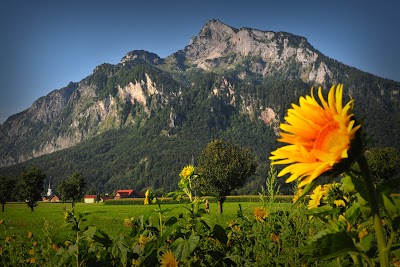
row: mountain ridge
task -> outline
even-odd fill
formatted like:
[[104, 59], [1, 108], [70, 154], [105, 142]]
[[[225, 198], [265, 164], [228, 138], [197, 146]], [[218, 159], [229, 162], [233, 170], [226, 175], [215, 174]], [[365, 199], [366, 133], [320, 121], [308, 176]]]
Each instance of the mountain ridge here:
[[[163, 167], [156, 164], [153, 157], [158, 158], [167, 153], [171, 161], [165, 161], [169, 167], [167, 176], [171, 179], [174, 166], [180, 166], [189, 153], [181, 151], [182, 157], [173, 156], [174, 147], [165, 146], [164, 142], [190, 150], [192, 146], [194, 155], [210, 139], [220, 137], [240, 141], [242, 145], [253, 146], [263, 164], [267, 164], [265, 155], [276, 143], [280, 123], [291, 103], [298, 101], [298, 96], [308, 94], [311, 86], [323, 86], [325, 90], [332, 84], [345, 83], [346, 99], [356, 98], [356, 111], [359, 117], [366, 115], [366, 128], [370, 130], [377, 146], [392, 145], [399, 148], [400, 119], [395, 114], [400, 111], [400, 83], [368, 74], [329, 58], [321, 53], [308, 43], [306, 38], [288, 33], [265, 31], [248, 28], [236, 29], [214, 19], [205, 23], [199, 34], [191, 39], [189, 45], [165, 58], [144, 50], [134, 50], [129, 52], [116, 64], [105, 63], [98, 66], [84, 79], [52, 92], [34, 102], [30, 108], [8, 118], [0, 128], [0, 174], [29, 165], [33, 160], [56, 152], [62, 158], [62, 151], [76, 146], [79, 153], [86, 154], [79, 147], [94, 140], [92, 146], [96, 148], [104, 135], [107, 140], [113, 140], [107, 133], [112, 130], [123, 139], [123, 133], [137, 137], [129, 143], [141, 147], [140, 153], [132, 161], [141, 166], [150, 166], [156, 169], [152, 175], [158, 175]], [[136, 166], [101, 175], [103, 185], [136, 170], [135, 179], [143, 179], [138, 175], [148, 175], [154, 170], [143, 170]], [[146, 148], [138, 140], [151, 146], [151, 137], [169, 153]], [[131, 156], [126, 155], [121, 159], [115, 149], [106, 145], [122, 163]], [[181, 138], [189, 138], [198, 135], [198, 145], [193, 141], [175, 141]], [[162, 184], [163, 178], [155, 178], [153, 186]], [[247, 140], [247, 136], [253, 136], [254, 145]], [[147, 151], [153, 151], [153, 156], [145, 155]], [[146, 186], [146, 182], [141, 181], [139, 186]], [[95, 177], [88, 174], [96, 185]], [[119, 145], [113, 139], [114, 148]], [[259, 179], [265, 173], [260, 170]], [[379, 138], [382, 131], [384, 138]], [[60, 165], [64, 163], [55, 159]]]

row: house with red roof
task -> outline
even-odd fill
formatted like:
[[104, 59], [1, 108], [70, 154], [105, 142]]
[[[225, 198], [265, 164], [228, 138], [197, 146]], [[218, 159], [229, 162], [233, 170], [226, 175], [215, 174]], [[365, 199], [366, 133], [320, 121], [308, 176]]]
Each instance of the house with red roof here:
[[144, 197], [144, 193], [136, 191], [132, 189], [127, 189], [129, 190], [119, 190], [115, 193], [114, 198], [114, 199], [129, 198], [142, 198]]

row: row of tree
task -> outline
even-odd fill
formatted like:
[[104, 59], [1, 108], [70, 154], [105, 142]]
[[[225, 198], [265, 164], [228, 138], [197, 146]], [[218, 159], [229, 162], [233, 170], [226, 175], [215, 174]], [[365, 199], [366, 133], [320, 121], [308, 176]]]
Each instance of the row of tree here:
[[[41, 200], [44, 188], [44, 181], [46, 180], [46, 176], [40, 169], [33, 167], [28, 170], [23, 170], [18, 177], [6, 176], [0, 176], [0, 202], [2, 206], [2, 212], [4, 212], [6, 203], [12, 200], [16, 200], [25, 201], [31, 210], [33, 212], [36, 201]], [[77, 200], [81, 199], [84, 193], [85, 183], [84, 177], [78, 173], [73, 173], [69, 178], [59, 183], [57, 192], [59, 192], [63, 201], [71, 201], [72, 207], [74, 209], [74, 204]]]
[[[257, 162], [253, 150], [246, 148], [241, 148], [235, 144], [221, 139], [217, 139], [208, 143], [199, 155], [196, 168], [200, 177], [196, 182], [196, 188], [200, 191], [206, 194], [214, 194], [217, 198], [220, 211], [222, 214], [222, 206], [226, 196], [230, 194], [234, 190], [243, 187], [247, 179], [256, 173], [257, 167]], [[19, 177], [15, 178], [8, 176], [0, 176], [0, 201], [2, 205], [2, 210], [4, 213], [4, 205], [11, 199], [15, 198], [26, 202], [32, 211], [36, 201], [40, 200], [46, 175], [39, 168], [32, 168], [27, 171], [22, 171]], [[394, 148], [375, 148], [367, 151], [366, 155], [376, 184], [377, 186], [384, 181], [392, 179], [399, 173], [400, 157], [399, 152]], [[80, 200], [83, 196], [86, 184], [84, 177], [79, 173], [74, 173], [67, 179], [59, 182], [57, 190], [63, 201], [70, 201], [74, 210], [75, 202]]]
[[[222, 214], [222, 205], [226, 196], [230, 194], [232, 190], [242, 187], [248, 177], [255, 174], [257, 164], [253, 152], [249, 149], [242, 149], [232, 143], [218, 139], [210, 142], [202, 152], [198, 160], [201, 177], [197, 182], [198, 188], [207, 193], [211, 193], [217, 196], [220, 211]], [[4, 204], [15, 196], [20, 200], [25, 201], [33, 212], [35, 202], [41, 199], [46, 176], [39, 168], [31, 168], [30, 170], [22, 172], [18, 178], [20, 181], [9, 176], [4, 176], [0, 177], [0, 200], [4, 211]], [[69, 178], [59, 183], [57, 188], [62, 200], [71, 202], [73, 211], [75, 202], [82, 198], [86, 183], [82, 175], [78, 173], [73, 173]]]

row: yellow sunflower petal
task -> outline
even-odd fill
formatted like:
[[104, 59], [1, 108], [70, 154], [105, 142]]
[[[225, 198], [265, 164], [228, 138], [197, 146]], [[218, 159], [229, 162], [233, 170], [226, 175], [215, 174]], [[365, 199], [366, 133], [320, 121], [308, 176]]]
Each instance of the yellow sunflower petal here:
[[342, 112], [342, 100], [343, 88], [343, 84], [339, 84], [336, 89], [336, 107], [337, 113], [341, 114]]

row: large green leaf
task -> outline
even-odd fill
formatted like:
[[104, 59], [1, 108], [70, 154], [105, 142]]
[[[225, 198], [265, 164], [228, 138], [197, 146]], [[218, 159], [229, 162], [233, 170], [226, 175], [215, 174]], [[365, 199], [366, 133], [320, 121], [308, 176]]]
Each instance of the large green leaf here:
[[383, 204], [385, 210], [389, 216], [392, 222], [392, 226], [395, 232], [396, 231], [400, 228], [400, 199], [398, 198], [393, 198], [393, 197], [383, 194], [381, 195]]
[[216, 239], [223, 244], [226, 244], [228, 240], [228, 238], [224, 229], [220, 225], [216, 224], [214, 227], [213, 232], [213, 234]]
[[353, 193], [358, 192], [363, 199], [367, 200], [368, 198], [366, 190], [364, 181], [359, 177], [352, 175], [347, 175], [341, 179], [342, 184], [341, 187], [345, 193], [349, 193], [349, 194]]
[[185, 259], [190, 256], [190, 255], [198, 245], [200, 239], [201, 238], [193, 233], [188, 239], [179, 238], [174, 241], [171, 245], [174, 249], [174, 255], [176, 255], [179, 260], [181, 260]]
[[352, 251], [356, 252], [357, 250], [351, 237], [346, 234], [346, 232], [332, 232], [328, 230], [323, 230], [309, 240], [308, 244], [303, 250], [304, 253], [311, 256], [315, 258], [328, 259], [337, 257], [345, 254]]
[[392, 220], [400, 215], [400, 207], [399, 203], [395, 203], [400, 201], [396, 200], [390, 196], [384, 195], [386, 194], [382, 194], [382, 198], [384, 207], [389, 216]]
[[89, 226], [88, 229], [89, 230], [84, 231], [84, 234], [89, 237], [92, 238], [93, 238], [96, 233], [97, 229], [97, 228], [93, 226]]
[[361, 213], [360, 207], [359, 203], [354, 203], [345, 213], [344, 215], [346, 219], [350, 224], [354, 224], [357, 220]]
[[367, 252], [370, 250], [373, 239], [374, 241], [374, 236], [371, 234], [369, 234], [363, 238], [357, 245], [362, 251]]
[[305, 212], [305, 214], [311, 216], [311, 215], [322, 216], [333, 214], [337, 214], [339, 211], [338, 209], [334, 209], [333, 207], [329, 205], [319, 207], [310, 209]]

